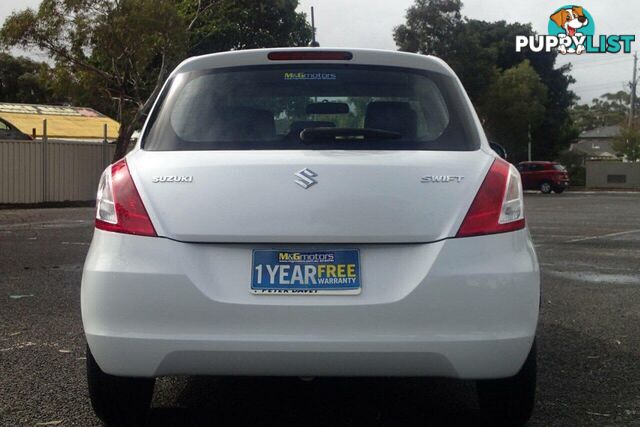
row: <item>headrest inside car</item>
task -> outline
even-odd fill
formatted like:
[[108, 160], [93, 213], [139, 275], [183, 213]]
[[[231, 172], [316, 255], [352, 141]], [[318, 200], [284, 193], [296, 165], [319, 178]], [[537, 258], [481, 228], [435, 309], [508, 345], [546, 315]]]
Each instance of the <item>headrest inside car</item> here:
[[249, 107], [230, 107], [216, 110], [212, 121], [213, 125], [211, 131], [215, 140], [261, 140], [273, 138], [275, 135], [275, 123], [273, 113], [268, 110]]
[[415, 111], [408, 102], [378, 101], [380, 102], [372, 102], [368, 104], [365, 119], [365, 127], [390, 131], [400, 133], [403, 138], [415, 138], [417, 133], [417, 115]]

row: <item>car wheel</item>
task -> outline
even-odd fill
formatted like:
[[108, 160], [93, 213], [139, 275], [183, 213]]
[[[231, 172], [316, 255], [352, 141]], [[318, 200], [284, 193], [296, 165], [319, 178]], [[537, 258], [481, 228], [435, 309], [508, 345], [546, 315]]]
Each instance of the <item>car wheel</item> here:
[[148, 414], [155, 382], [155, 378], [142, 378], [122, 377], [110, 375], [102, 371], [95, 360], [87, 345], [86, 358], [88, 387], [91, 403], [96, 416], [108, 425], [136, 425], [144, 423]]
[[536, 362], [536, 345], [535, 341], [523, 366], [515, 376], [503, 379], [477, 381], [477, 388], [479, 404], [482, 412], [490, 421], [494, 425], [506, 425], [513, 426], [525, 424], [531, 416], [535, 405], [536, 376], [537, 371]]
[[551, 183], [547, 182], [549, 181], [545, 181], [541, 183], [539, 188], [542, 193], [547, 194], [551, 193], [552, 189]]
[[563, 187], [557, 187], [553, 189], [556, 194], [560, 194], [564, 192], [565, 188]]

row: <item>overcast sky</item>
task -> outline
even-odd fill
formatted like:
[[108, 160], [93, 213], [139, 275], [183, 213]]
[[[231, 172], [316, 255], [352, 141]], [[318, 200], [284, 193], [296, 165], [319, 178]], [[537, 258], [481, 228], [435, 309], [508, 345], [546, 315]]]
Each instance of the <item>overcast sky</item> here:
[[[300, 0], [300, 10], [309, 13], [310, 7], [314, 5], [318, 40], [324, 46], [345, 46], [390, 49], [396, 49], [392, 34], [394, 27], [404, 22], [406, 9], [413, 4], [414, 0]], [[570, 55], [563, 57], [559, 56], [558, 64], [574, 63], [572, 74], [577, 81], [571, 88], [582, 98], [580, 102], [589, 102], [603, 93], [620, 90], [632, 77], [633, 63], [632, 54], [610, 54]], [[506, 20], [508, 22], [530, 22], [535, 30], [546, 35], [549, 16], [558, 8], [571, 3], [566, 0], [559, 1], [537, 0], [464, 0], [463, 14], [469, 18], [490, 21]], [[574, 3], [584, 7], [592, 14], [596, 28], [596, 34], [635, 34], [638, 40], [631, 46], [634, 51], [640, 48], [640, 39], [638, 19], [640, 15], [640, 0], [585, 0]]]
[[[412, 4], [414, 0], [300, 0], [299, 10], [309, 13], [310, 7], [314, 5], [319, 42], [323, 46], [337, 46], [396, 49], [392, 36], [393, 28], [403, 22], [406, 9]], [[630, 54], [591, 54], [579, 56], [575, 55], [559, 56], [558, 64], [574, 63], [572, 74], [577, 81], [571, 88], [582, 98], [582, 102], [587, 102], [603, 93], [622, 89], [631, 78], [633, 62]], [[490, 21], [505, 20], [509, 22], [530, 22], [538, 33], [546, 33], [549, 16], [555, 9], [571, 3], [565, 0], [464, 0], [463, 14], [470, 18]], [[640, 13], [640, 0], [584, 0], [577, 3], [587, 9], [593, 16], [597, 34], [635, 34], [638, 39], [631, 47], [634, 51], [640, 48], [640, 38], [638, 20]], [[14, 10], [37, 6], [41, 0], [0, 0], [0, 22]]]

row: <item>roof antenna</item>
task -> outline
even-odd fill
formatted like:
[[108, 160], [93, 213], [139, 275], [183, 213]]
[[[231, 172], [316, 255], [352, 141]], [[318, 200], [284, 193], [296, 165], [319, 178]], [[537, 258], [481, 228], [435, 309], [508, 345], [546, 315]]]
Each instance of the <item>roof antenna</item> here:
[[311, 47], [319, 47], [320, 45], [316, 40], [316, 31], [314, 15], [314, 8], [312, 5], [311, 10], [312, 36], [312, 40], [310, 44]]

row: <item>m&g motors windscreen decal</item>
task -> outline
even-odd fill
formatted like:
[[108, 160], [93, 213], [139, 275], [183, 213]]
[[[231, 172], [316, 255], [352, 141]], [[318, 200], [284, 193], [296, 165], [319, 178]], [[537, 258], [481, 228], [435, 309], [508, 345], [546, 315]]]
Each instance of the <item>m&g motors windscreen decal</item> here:
[[314, 72], [286, 72], [282, 74], [285, 81], [300, 80], [336, 80], [338, 76], [334, 73]]

